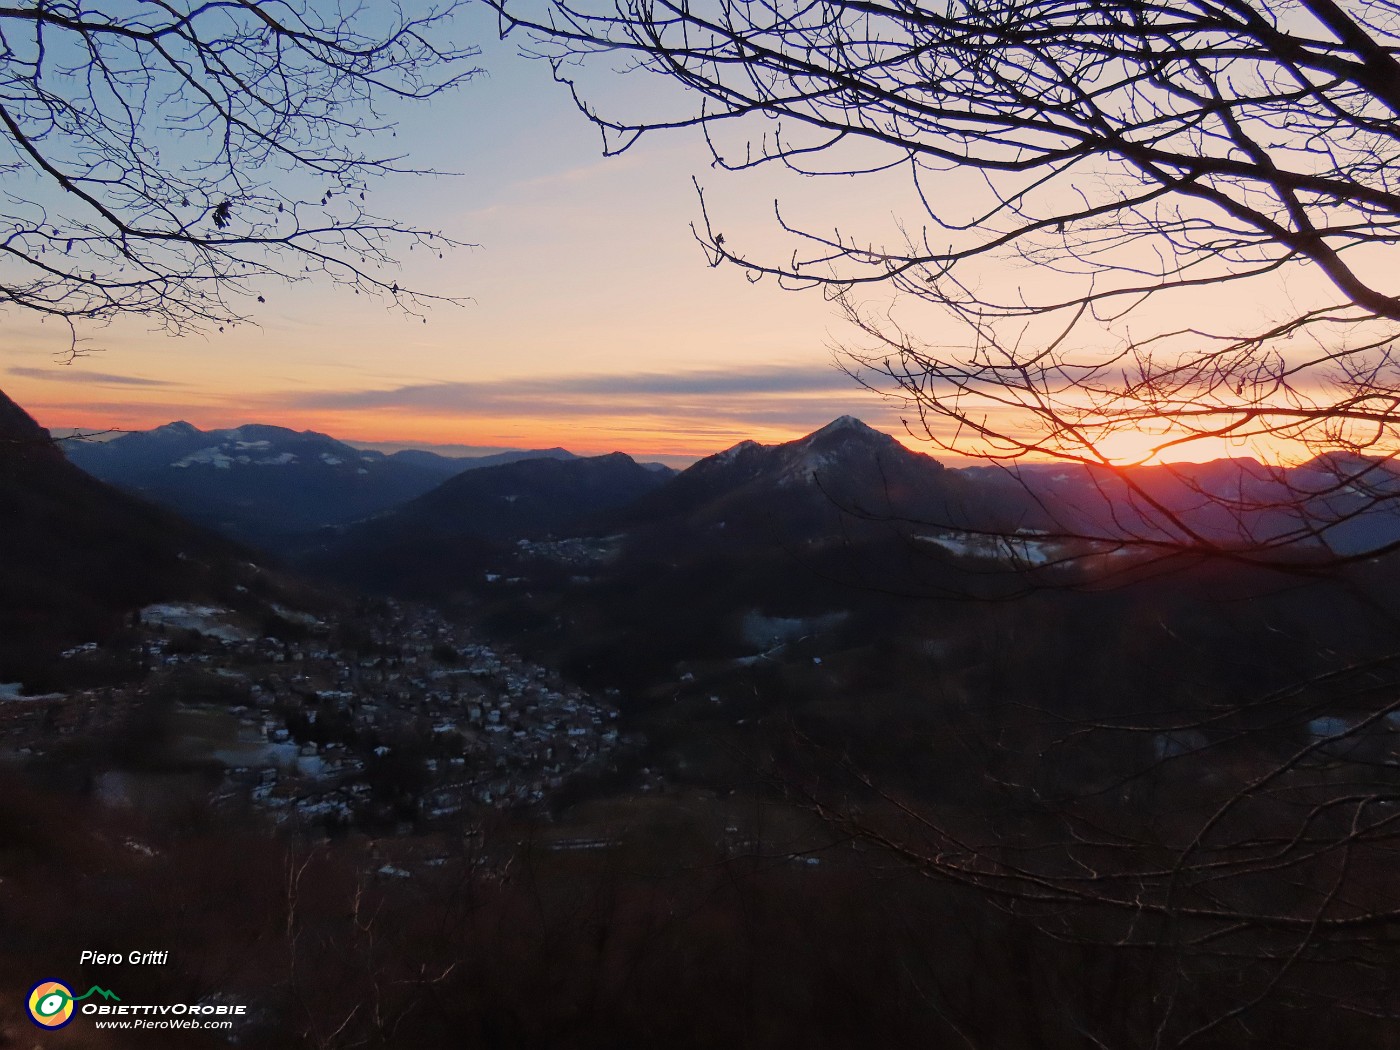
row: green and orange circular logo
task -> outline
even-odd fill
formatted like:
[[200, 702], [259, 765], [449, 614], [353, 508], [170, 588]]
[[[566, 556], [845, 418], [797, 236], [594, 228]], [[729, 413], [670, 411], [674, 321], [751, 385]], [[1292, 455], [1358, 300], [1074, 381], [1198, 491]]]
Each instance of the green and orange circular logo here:
[[47, 1029], [62, 1028], [72, 1021], [75, 1010], [73, 993], [65, 984], [54, 980], [45, 980], [34, 985], [29, 994], [27, 1001], [30, 1018], [38, 1026]]

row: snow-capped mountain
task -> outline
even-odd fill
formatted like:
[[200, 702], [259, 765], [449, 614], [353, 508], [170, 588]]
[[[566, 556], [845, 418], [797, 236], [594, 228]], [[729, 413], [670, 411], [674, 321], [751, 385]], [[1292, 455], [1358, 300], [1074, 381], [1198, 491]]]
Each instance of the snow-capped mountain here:
[[872, 525], [896, 519], [958, 523], [989, 520], [1012, 528], [1027, 524], [1022, 516], [1004, 520], [1003, 508], [978, 504], [983, 490], [956, 471], [847, 415], [799, 439], [771, 446], [748, 440], [701, 460], [618, 516], [620, 525], [636, 528], [683, 528], [709, 534], [723, 527], [733, 534], [781, 535], [794, 542], [839, 537], [863, 522]]
[[[359, 449], [321, 433], [254, 424], [207, 432], [181, 420], [149, 431], [128, 434], [106, 442], [69, 440], [63, 443], [71, 461], [93, 475], [173, 509], [195, 521], [247, 542], [276, 546], [288, 536], [364, 518], [421, 495], [459, 472], [501, 461], [499, 456], [479, 460], [450, 458], [423, 451], [383, 452]], [[537, 453], [503, 453], [510, 459], [536, 454], [548, 458], [573, 458], [565, 449], [552, 449]]]
[[[939, 539], [945, 550], [979, 549], [977, 536], [1049, 534], [1054, 537], [1238, 547], [1298, 538], [1314, 545], [1319, 529], [1334, 552], [1351, 554], [1400, 540], [1400, 476], [1387, 462], [1332, 455], [1284, 470], [1241, 458], [1202, 464], [1120, 468], [1051, 464], [950, 468], [847, 415], [801, 438], [772, 446], [745, 440], [673, 476], [664, 468], [631, 490], [580, 488], [554, 507], [548, 495], [516, 505], [481, 500], [500, 475], [433, 497], [435, 528], [457, 513], [473, 519], [445, 532], [502, 539], [592, 515], [612, 532], [649, 533], [657, 543], [709, 543], [727, 528], [726, 547], [742, 542], [817, 543], [894, 528]], [[320, 433], [259, 425], [207, 432], [183, 421], [106, 442], [65, 441], [69, 459], [94, 475], [240, 540], [285, 551], [297, 536], [374, 517], [428, 495], [457, 475], [520, 462], [576, 459], [562, 448], [458, 460], [423, 451], [383, 452], [359, 449]], [[402, 521], [428, 513], [425, 503]], [[569, 486], [567, 470], [556, 481]]]

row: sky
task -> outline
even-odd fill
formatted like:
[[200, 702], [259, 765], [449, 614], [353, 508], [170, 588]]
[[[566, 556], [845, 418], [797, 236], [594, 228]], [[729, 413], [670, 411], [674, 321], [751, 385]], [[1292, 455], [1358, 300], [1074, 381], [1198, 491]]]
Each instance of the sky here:
[[[396, 178], [374, 189], [376, 209], [473, 243], [425, 266], [410, 257], [406, 275], [436, 293], [468, 298], [462, 306], [436, 305], [423, 323], [336, 288], [306, 284], [270, 288], [252, 326], [172, 339], [133, 319], [84, 333], [86, 354], [69, 363], [67, 330], [26, 316], [6, 315], [0, 333], [0, 387], [50, 428], [143, 429], [181, 418], [205, 428], [260, 422], [321, 431], [365, 443], [523, 448], [561, 445], [581, 454], [618, 450], [676, 461], [708, 454], [743, 440], [787, 441], [847, 412], [898, 434], [898, 412], [839, 370], [834, 350], [848, 335], [836, 310], [817, 293], [783, 291], [769, 282], [752, 283], [735, 267], [710, 268], [689, 227], [701, 214], [693, 177], [702, 180], [712, 211], [761, 243], [771, 230], [773, 198], [791, 188], [775, 177], [714, 172], [699, 135], [680, 133], [644, 141], [622, 157], [603, 158], [599, 137], [541, 63], [522, 58], [483, 21], [468, 27], [486, 72], [454, 94], [402, 113], [395, 145], [421, 167], [460, 173], [445, 177]], [[829, 200], [853, 199], [847, 187], [827, 191]]]
[[[180, 419], [208, 428], [267, 423], [320, 431], [371, 447], [449, 447], [453, 451], [562, 446], [582, 455], [619, 451], [680, 464], [748, 439], [771, 443], [795, 438], [849, 413], [920, 448], [901, 420], [908, 407], [870, 392], [841, 370], [841, 348], [859, 347], [863, 339], [819, 290], [789, 291], [730, 266], [710, 267], [690, 227], [701, 219], [699, 186], [715, 228], [751, 257], [786, 260], [794, 247], [775, 222], [775, 200], [785, 221], [798, 229], [857, 231], [870, 245], [900, 241], [920, 202], [904, 171], [812, 180], [772, 166], [735, 174], [717, 169], [698, 130], [649, 135], [620, 157], [603, 157], [600, 138], [544, 64], [518, 55], [518, 40], [498, 41], [494, 19], [475, 7], [459, 36], [480, 46], [483, 73], [454, 93], [390, 112], [398, 127], [392, 147], [416, 167], [455, 174], [389, 179], [371, 188], [372, 210], [471, 244], [439, 259], [429, 253], [405, 254], [399, 283], [462, 302], [434, 306], [423, 319], [392, 312], [382, 302], [314, 281], [268, 286], [251, 324], [173, 339], [132, 318], [82, 333], [83, 356], [70, 361], [67, 329], [22, 313], [0, 314], [0, 387], [51, 429], [95, 432], [145, 429]], [[1135, 310], [1133, 323], [1162, 330], [1208, 327], [1221, 316], [1248, 329], [1266, 326], [1330, 293], [1293, 278], [1275, 295], [1246, 300], [1234, 285], [1192, 290], [1189, 305], [1165, 296]], [[665, 106], [675, 84], [605, 71], [587, 89], [602, 109]], [[988, 188], [973, 171], [944, 171], [928, 188], [937, 198], [967, 210]], [[986, 275], [997, 299], [1045, 287], [1047, 268], [1012, 264]], [[968, 331], [931, 308], [916, 316], [918, 337], [926, 346], [966, 346]], [[1129, 432], [1102, 447], [1125, 462], [1148, 456], [1158, 437]], [[1254, 451], [1213, 439], [1174, 452], [1173, 458], [1205, 459]], [[1106, 341], [1116, 347], [1129, 328], [1125, 321]]]

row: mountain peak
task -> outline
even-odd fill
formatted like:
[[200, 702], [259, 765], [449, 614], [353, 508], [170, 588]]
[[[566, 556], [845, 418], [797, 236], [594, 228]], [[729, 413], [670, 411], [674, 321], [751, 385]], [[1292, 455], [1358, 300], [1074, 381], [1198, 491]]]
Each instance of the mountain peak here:
[[762, 448], [760, 444], [750, 439], [746, 439], [710, 457], [716, 463], [728, 463], [732, 462], [750, 450]]
[[798, 443], [808, 443], [826, 439], [838, 438], [842, 440], [856, 439], [888, 441], [894, 440], [889, 436], [869, 426], [859, 419], [850, 415], [841, 415], [821, 428], [801, 439]]
[[177, 420], [154, 429], [151, 433], [172, 436], [185, 436], [202, 433], [195, 426], [186, 421]]
[[843, 429], [871, 430], [871, 428], [858, 418], [848, 414], [843, 414], [829, 423], [818, 432], [833, 431]]

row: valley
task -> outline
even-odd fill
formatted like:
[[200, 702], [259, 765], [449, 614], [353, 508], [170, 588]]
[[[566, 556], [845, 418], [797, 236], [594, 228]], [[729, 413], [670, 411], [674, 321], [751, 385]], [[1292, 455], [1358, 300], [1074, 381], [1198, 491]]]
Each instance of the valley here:
[[[1133, 1038], [1159, 1016], [1101, 1017], [1095, 998], [1066, 990], [1079, 966], [1150, 985], [1152, 952], [1180, 949], [1160, 918], [1175, 895], [1191, 901], [1190, 940], [1208, 944], [1168, 1023], [1190, 1025], [1235, 1001], [1222, 959], [1285, 1004], [1328, 977], [1331, 955], [1307, 954], [1280, 976], [1271, 959], [1320, 908], [1342, 931], [1389, 912], [1390, 809], [1400, 794], [1400, 708], [1391, 691], [1400, 563], [1384, 552], [1326, 566], [1316, 529], [1258, 558], [1230, 545], [1244, 528], [1283, 534], [1271, 484], [1317, 484], [1318, 464], [1282, 481], [1244, 463], [1109, 477], [1033, 468], [1018, 476], [945, 466], [848, 416], [783, 445], [744, 442], [675, 473], [619, 454], [580, 458], [557, 450], [464, 468], [374, 510], [316, 487], [353, 487], [388, 458], [343, 470], [321, 436], [254, 426], [204, 433], [180, 424], [110, 442], [154, 451], [118, 490], [77, 472], [15, 405], [4, 481], [16, 502], [52, 516], [12, 516], [14, 579], [1, 613], [26, 628], [0, 656], [0, 782], [10, 800], [0, 852], [0, 907], [59, 893], [74, 911], [69, 927], [178, 940], [183, 974], [214, 967], [261, 1015], [251, 1030], [264, 1045], [303, 1046], [325, 1016], [374, 1045], [441, 1044], [458, 1025], [531, 1045], [600, 1045], [659, 1030], [680, 1042], [696, 988], [736, 1001], [744, 1045], [789, 1046], [787, 1028], [753, 1037], [776, 1001], [785, 1017], [810, 1010], [813, 987], [850, 997], [851, 1009], [823, 1021], [836, 1045], [872, 1033], [891, 1045], [975, 1026], [992, 1042], [1072, 1045], [1076, 1017]], [[0, 974], [16, 981], [31, 955], [61, 961], [77, 942], [47, 937], [37, 919], [20, 921]], [[1350, 997], [1360, 1007], [1386, 1001], [1368, 952], [1384, 959], [1386, 940], [1362, 934]], [[1386, 499], [1337, 524], [1385, 542]], [[1209, 484], [1252, 502], [1250, 515], [1192, 501]], [[1299, 1024], [1290, 1009], [1266, 1007], [1253, 1023], [1278, 1035]], [[1327, 897], [1336, 849], [1345, 850], [1347, 895]], [[1181, 523], [1214, 536], [1206, 546], [1167, 542]], [[379, 996], [399, 1020], [362, 1018], [358, 1005]], [[70, 572], [57, 557], [62, 543], [98, 567]], [[1344, 834], [1337, 822], [1350, 804], [1375, 815]], [[1282, 899], [1270, 872], [1281, 859], [1294, 888]], [[321, 513], [275, 512], [295, 492]], [[975, 959], [981, 990], [959, 989]], [[1355, 1019], [1349, 1039], [1379, 1030]]]

